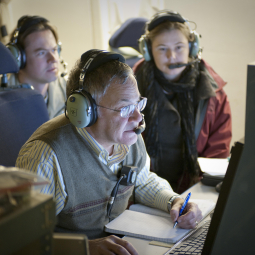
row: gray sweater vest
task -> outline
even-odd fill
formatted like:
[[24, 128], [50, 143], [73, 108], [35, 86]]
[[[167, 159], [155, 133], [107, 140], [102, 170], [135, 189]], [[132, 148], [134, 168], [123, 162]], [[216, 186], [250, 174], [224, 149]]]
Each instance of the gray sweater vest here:
[[[90, 239], [106, 236], [103, 231], [104, 227], [109, 221], [107, 214], [107, 204], [112, 190], [118, 179], [116, 175], [105, 165], [101, 162], [96, 154], [91, 148], [85, 139], [78, 134], [75, 127], [66, 119], [64, 115], [60, 115], [42, 125], [30, 138], [27, 142], [28, 143], [34, 140], [41, 140], [49, 144], [56, 154], [60, 165], [63, 176], [67, 194], [67, 202], [65, 206], [58, 216], [58, 221], [56, 231], [65, 232], [85, 233]], [[130, 146], [130, 150], [122, 165], [129, 165], [138, 167], [138, 174], [145, 165], [146, 157], [146, 150], [141, 136], [138, 136], [138, 140], [134, 145]], [[134, 186], [126, 186], [120, 185], [116, 199], [111, 212], [111, 217], [116, 217], [124, 211], [128, 205], [128, 201], [132, 194]]]

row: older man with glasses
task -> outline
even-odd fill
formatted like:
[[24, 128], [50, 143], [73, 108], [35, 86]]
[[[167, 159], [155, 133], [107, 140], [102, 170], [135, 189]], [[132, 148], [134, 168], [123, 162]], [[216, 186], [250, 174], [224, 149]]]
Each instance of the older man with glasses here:
[[[127, 207], [130, 197], [134, 202], [157, 208], [165, 211], [169, 210], [169, 201], [171, 201], [170, 215], [173, 221], [177, 219], [183, 200], [171, 188], [168, 182], [150, 171], [150, 159], [146, 151], [142, 137], [137, 130], [140, 126], [143, 118], [141, 112], [146, 107], [147, 98], [141, 98], [132, 69], [125, 62], [124, 57], [118, 54], [99, 50], [91, 50], [84, 53], [71, 72], [67, 85], [66, 116], [62, 115], [51, 120], [40, 127], [21, 149], [16, 165], [48, 178], [51, 183], [41, 192], [53, 195], [56, 201], [56, 213], [58, 217], [56, 231], [85, 233], [89, 238], [90, 254], [138, 254], [131, 244], [115, 236], [108, 236], [104, 231], [104, 225], [124, 211]], [[201, 212], [195, 203], [188, 203], [186, 213], [178, 219], [179, 226], [185, 228], [194, 228], [201, 217]], [[122, 173], [123, 169], [132, 171], [132, 178], [121, 183], [113, 198], [112, 193], [119, 181], [120, 177], [125, 179], [130, 173]]]

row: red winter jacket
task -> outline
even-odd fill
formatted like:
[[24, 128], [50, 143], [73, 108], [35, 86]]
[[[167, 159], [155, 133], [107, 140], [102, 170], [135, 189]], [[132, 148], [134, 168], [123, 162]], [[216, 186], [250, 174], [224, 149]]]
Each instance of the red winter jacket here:
[[232, 139], [232, 129], [231, 114], [230, 105], [226, 94], [222, 88], [227, 84], [223, 80], [213, 69], [209, 64], [202, 60], [206, 68], [212, 77], [218, 85], [218, 89], [216, 91], [216, 97], [211, 97], [208, 103], [205, 117], [197, 140], [197, 149], [199, 157], [218, 158], [225, 158], [229, 156], [231, 137]]

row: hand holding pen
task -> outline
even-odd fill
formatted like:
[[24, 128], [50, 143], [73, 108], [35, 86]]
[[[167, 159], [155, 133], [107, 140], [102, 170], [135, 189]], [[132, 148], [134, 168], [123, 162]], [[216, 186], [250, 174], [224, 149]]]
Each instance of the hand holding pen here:
[[[190, 198], [191, 194], [191, 193], [192, 192], [188, 193], [187, 197], [186, 197], [182, 206], [179, 213], [179, 217], [180, 217], [185, 209], [188, 202]], [[178, 221], [176, 220], [174, 225], [173, 228], [175, 228], [178, 223]]]

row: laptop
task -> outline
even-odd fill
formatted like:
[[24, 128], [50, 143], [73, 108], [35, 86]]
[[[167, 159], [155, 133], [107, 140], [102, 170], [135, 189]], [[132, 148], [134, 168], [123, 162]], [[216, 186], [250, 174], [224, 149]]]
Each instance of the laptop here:
[[176, 254], [181, 254], [224, 255], [245, 254], [243, 255], [255, 254], [255, 244], [254, 240], [255, 236], [255, 150], [255, 95], [255, 62], [248, 65], [247, 86], [246, 111], [245, 136], [245, 144], [244, 139], [235, 143], [231, 150], [231, 156], [228, 168], [223, 182], [215, 209], [210, 220], [193, 231], [193, 233], [180, 242], [176, 243], [165, 255]]

